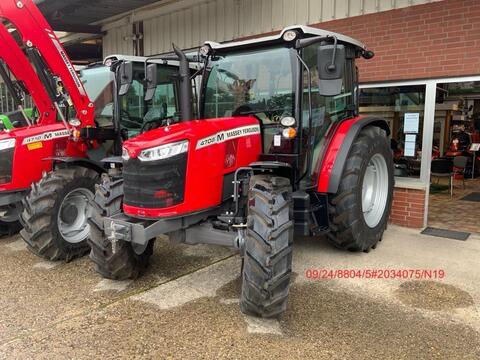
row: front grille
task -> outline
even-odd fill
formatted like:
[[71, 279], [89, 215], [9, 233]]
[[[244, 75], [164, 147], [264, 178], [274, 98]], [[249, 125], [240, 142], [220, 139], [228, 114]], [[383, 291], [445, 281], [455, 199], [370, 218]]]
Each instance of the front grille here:
[[11, 182], [12, 170], [13, 158], [14, 152], [14, 148], [0, 151], [0, 184], [3, 184]]
[[137, 159], [130, 159], [124, 162], [123, 174], [124, 176], [124, 203], [131, 206], [146, 208], [162, 208], [176, 205], [183, 202], [184, 198], [185, 179], [187, 164], [187, 152], [164, 160], [143, 162]]

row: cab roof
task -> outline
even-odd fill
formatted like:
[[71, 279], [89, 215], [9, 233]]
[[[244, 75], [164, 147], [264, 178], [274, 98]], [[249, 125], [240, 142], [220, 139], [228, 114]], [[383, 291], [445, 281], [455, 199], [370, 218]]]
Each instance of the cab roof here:
[[225, 50], [232, 50], [244, 48], [251, 48], [261, 46], [266, 46], [272, 44], [284, 43], [283, 37], [284, 33], [290, 30], [296, 30], [301, 34], [299, 38], [305, 38], [318, 36], [331, 37], [336, 37], [339, 42], [356, 47], [360, 51], [366, 51], [367, 49], [366, 45], [361, 42], [350, 37], [339, 33], [303, 25], [294, 25], [283, 28], [278, 34], [240, 41], [221, 43], [210, 41], [205, 42], [205, 44], [210, 46], [214, 50], [220, 51]]
[[[180, 62], [177, 60], [165, 60], [142, 56], [135, 56], [129, 55], [115, 54], [107, 56], [102, 63], [105, 64], [109, 60], [121, 60], [128, 61], [136, 63], [144, 63], [148, 60], [149, 63], [154, 63], [173, 66], [178, 67]], [[189, 65], [191, 69], [199, 70], [200, 65], [192, 62], [190, 62]]]

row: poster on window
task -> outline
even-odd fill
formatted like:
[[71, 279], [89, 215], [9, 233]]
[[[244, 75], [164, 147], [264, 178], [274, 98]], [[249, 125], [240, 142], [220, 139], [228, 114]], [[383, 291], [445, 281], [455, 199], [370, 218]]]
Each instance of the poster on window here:
[[404, 116], [404, 133], [418, 133], [419, 129], [419, 127], [420, 113], [405, 113]]
[[413, 157], [415, 156], [416, 140], [416, 135], [406, 134], [405, 137], [404, 156], [409, 157]]

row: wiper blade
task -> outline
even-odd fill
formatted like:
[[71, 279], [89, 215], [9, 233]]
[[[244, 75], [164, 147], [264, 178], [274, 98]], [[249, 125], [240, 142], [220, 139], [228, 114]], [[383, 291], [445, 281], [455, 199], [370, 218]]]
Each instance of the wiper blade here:
[[285, 111], [285, 109], [283, 108], [275, 108], [273, 109], [268, 109], [250, 110], [246, 111], [234, 112], [232, 116], [253, 115], [261, 113], [265, 113], [279, 111]]

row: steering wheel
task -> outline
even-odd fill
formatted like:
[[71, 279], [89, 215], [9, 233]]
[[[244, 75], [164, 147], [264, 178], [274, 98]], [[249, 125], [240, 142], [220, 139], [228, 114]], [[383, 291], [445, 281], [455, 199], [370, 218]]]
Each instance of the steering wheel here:
[[130, 119], [130, 115], [127, 110], [121, 109], [121, 123], [128, 123], [137, 128], [139, 127], [139, 126], [138, 122], [131, 120]]
[[166, 119], [171, 119], [174, 117], [166, 117], [162, 118], [157, 118], [144, 122], [141, 128], [141, 133], [155, 129], [164, 125], [164, 123], [168, 120]]

